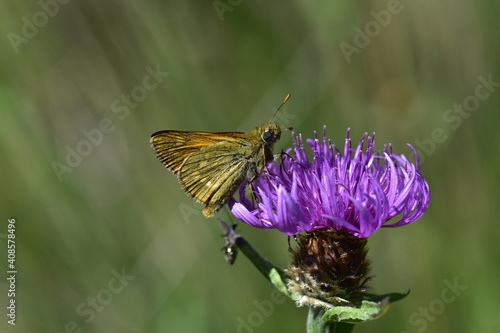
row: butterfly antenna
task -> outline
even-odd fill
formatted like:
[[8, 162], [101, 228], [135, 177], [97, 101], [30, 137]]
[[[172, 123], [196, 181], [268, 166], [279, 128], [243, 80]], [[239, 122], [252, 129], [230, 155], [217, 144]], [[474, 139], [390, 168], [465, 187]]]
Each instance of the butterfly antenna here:
[[278, 112], [288, 100], [291, 96], [292, 95], [288, 94], [287, 95], [284, 100], [274, 113], [270, 120], [269, 121], [270, 124], [271, 122], [274, 118]]

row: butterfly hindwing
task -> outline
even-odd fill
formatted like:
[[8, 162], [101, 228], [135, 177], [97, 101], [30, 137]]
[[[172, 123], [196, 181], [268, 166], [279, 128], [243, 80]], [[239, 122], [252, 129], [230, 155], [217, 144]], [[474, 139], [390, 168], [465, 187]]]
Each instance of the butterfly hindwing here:
[[203, 148], [198, 152], [187, 158], [181, 167], [178, 174], [179, 180], [183, 189], [197, 200], [207, 206], [205, 213], [211, 210], [216, 211], [226, 203], [228, 198], [233, 194], [246, 178], [248, 168], [252, 166], [250, 162], [242, 155], [238, 153], [237, 145], [241, 143], [229, 142], [221, 142], [212, 144]]
[[184, 132], [174, 131], [161, 131], [152, 135], [151, 142], [157, 156], [165, 166], [176, 174], [183, 189], [197, 201], [206, 205], [204, 212], [205, 216], [212, 216], [226, 203], [228, 198], [233, 194], [246, 178], [249, 170], [256, 167], [241, 153], [241, 147], [250, 143], [242, 137], [242, 133], [235, 132], [229, 133]]

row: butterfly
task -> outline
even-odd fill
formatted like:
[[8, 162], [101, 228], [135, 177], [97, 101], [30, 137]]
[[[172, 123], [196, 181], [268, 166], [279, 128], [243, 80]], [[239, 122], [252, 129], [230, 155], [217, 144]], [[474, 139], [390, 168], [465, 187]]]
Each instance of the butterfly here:
[[[158, 131], [152, 134], [150, 139], [151, 145], [158, 159], [162, 162], [164, 166], [176, 175], [183, 190], [198, 202], [204, 204], [203, 214], [207, 217], [212, 217], [226, 204], [228, 200], [244, 182], [250, 183], [256, 179], [266, 164], [274, 161], [273, 146], [281, 138], [281, 129], [278, 123], [271, 123], [272, 118], [268, 123], [247, 132], [193, 132], [169, 130]], [[290, 97], [289, 93], [273, 116], [277, 113]]]

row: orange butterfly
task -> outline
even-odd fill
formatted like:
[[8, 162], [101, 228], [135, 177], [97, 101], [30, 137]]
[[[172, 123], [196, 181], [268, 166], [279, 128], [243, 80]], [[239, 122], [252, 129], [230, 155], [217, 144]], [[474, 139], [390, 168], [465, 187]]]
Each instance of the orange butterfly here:
[[[187, 132], [170, 130], [160, 131], [152, 134], [150, 141], [156, 155], [166, 168], [172, 171], [178, 178], [182, 189], [199, 202], [205, 205], [203, 213], [206, 217], [214, 216], [241, 185], [245, 181], [251, 182], [257, 177], [266, 164], [274, 160], [273, 145], [281, 138], [281, 130], [278, 124], [270, 122], [248, 132]], [[276, 113], [291, 96], [288, 94]]]

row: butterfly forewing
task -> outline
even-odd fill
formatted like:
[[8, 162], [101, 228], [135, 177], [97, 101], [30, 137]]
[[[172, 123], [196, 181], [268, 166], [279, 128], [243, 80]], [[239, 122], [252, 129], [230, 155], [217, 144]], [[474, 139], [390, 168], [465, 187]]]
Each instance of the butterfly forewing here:
[[151, 140], [152, 147], [160, 161], [169, 169], [176, 174], [186, 158], [190, 156], [193, 153], [198, 151], [202, 148], [211, 144], [223, 141], [236, 141], [237, 135], [241, 135], [243, 133], [233, 132], [234, 136], [230, 136], [225, 133], [195, 132], [169, 131], [160, 131], [153, 134], [152, 133]]

